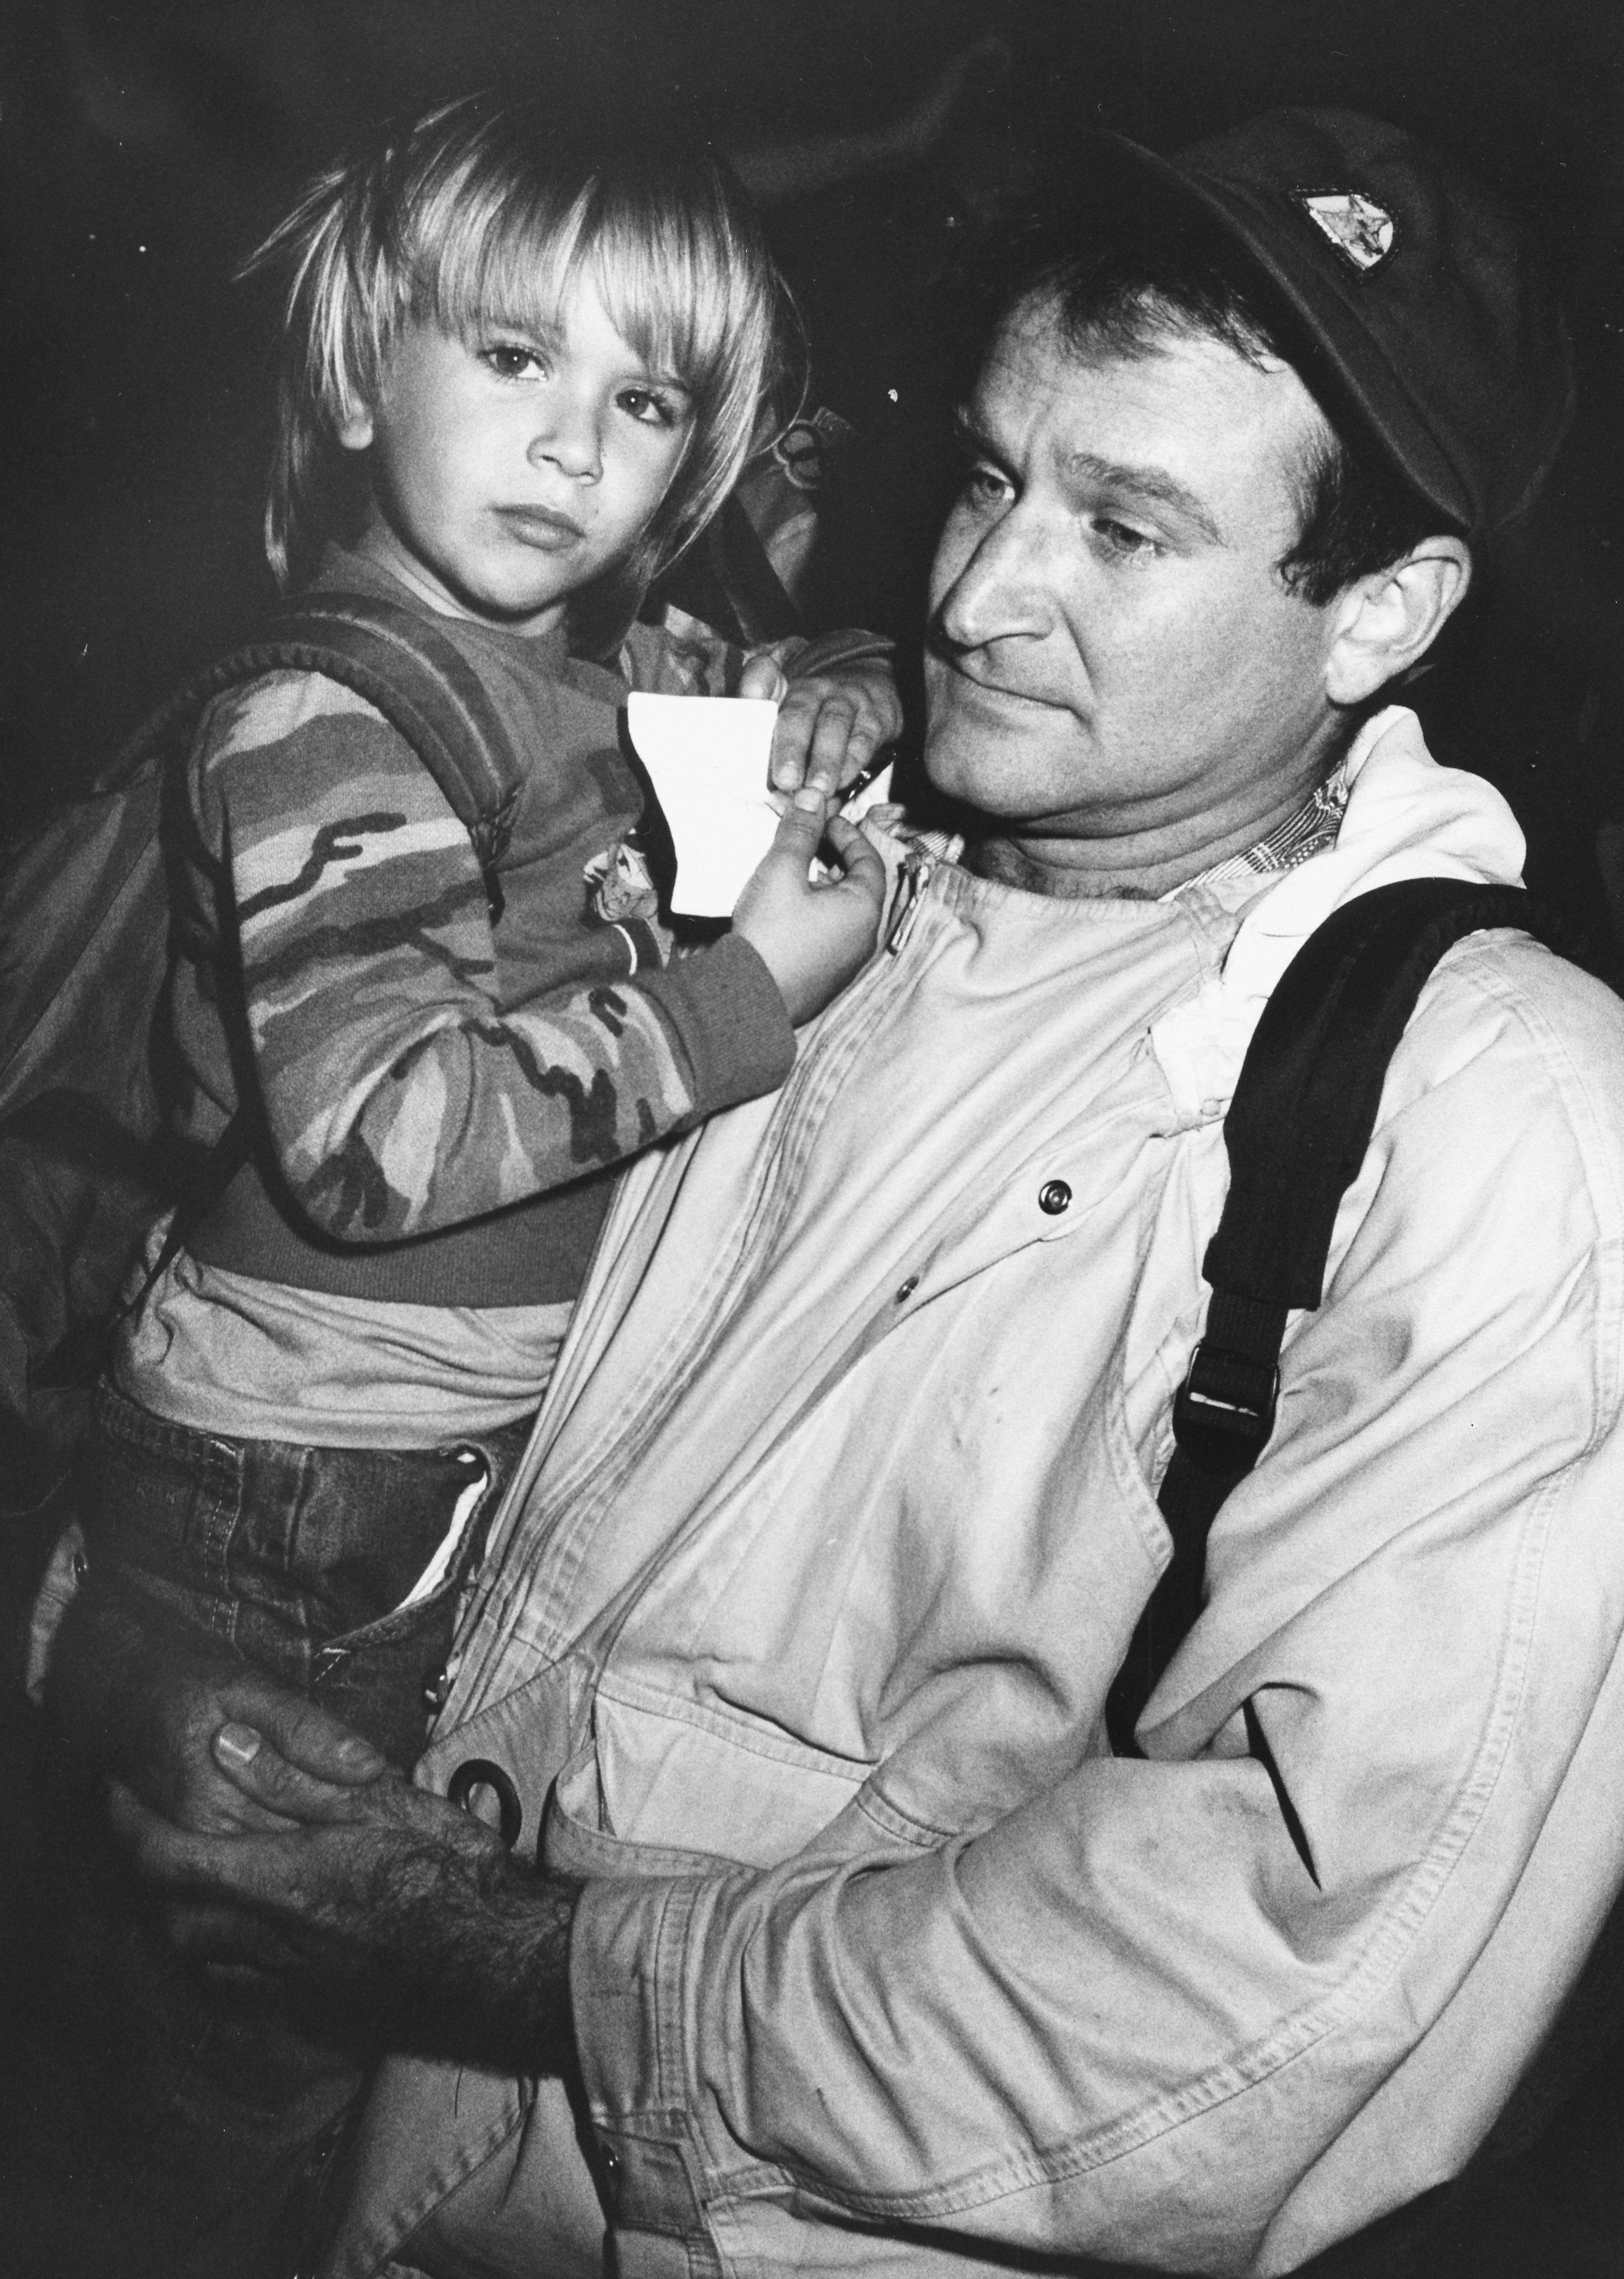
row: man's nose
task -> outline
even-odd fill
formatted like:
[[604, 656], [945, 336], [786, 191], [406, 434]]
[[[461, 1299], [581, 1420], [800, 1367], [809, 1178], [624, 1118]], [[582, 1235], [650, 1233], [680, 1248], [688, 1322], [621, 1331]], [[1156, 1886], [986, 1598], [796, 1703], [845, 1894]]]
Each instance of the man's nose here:
[[528, 448], [527, 456], [532, 465], [553, 464], [567, 477], [589, 482], [597, 480], [602, 474], [602, 445], [596, 406], [566, 390], [549, 391], [550, 397]]
[[[962, 533], [950, 518], [938, 556], [937, 581], [941, 595], [935, 612], [935, 628], [949, 645], [968, 650], [1009, 637], [1040, 637], [1049, 630], [1052, 613], [1047, 572], [1049, 551], [1040, 530], [1015, 508], [989, 527]], [[940, 579], [945, 569], [948, 582], [943, 589]]]

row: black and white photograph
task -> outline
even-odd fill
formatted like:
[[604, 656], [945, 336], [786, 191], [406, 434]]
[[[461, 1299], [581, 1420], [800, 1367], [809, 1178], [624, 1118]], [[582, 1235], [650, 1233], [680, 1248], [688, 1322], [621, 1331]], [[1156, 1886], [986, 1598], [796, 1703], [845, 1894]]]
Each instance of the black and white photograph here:
[[11, 0], [0, 42], [0, 2279], [1615, 2279], [1624, 2269], [1624, 12], [1590, 0]]

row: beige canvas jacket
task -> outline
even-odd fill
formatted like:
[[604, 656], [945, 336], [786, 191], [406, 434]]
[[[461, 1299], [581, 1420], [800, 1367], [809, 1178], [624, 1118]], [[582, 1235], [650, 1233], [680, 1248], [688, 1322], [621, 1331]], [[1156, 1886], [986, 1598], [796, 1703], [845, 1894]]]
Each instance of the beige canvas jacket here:
[[[572, 1954], [588, 2168], [563, 2088], [397, 2061], [368, 2114], [352, 2208], [327, 2270], [569, 2275], [599, 2268], [606, 2207], [622, 2275], [989, 2274], [1007, 2249], [1228, 2274], [1274, 2274], [1460, 2168], [1555, 2014], [1624, 1873], [1624, 1006], [1520, 935], [1475, 937], [1435, 974], [1390, 1068], [1374, 1141], [1339, 1214], [1324, 1305], [1289, 1324], [1276, 1433], [1213, 1529], [1208, 1605], [1141, 1721], [1145, 1762], [1107, 1753], [1101, 1703], [1167, 1548], [1154, 1493], [1170, 1450], [1169, 1408], [1204, 1315], [1199, 1262], [1226, 1188], [1220, 1122], [1256, 1015], [1301, 939], [1349, 894], [1402, 875], [1515, 878], [1521, 841], [1496, 794], [1428, 760], [1412, 715], [1389, 711], [1366, 730], [1338, 843], [1235, 908], [1201, 886], [1155, 903], [1047, 901], [937, 864], [904, 882], [889, 948], [807, 1035], [789, 1083], [632, 1174], [576, 1318], [424, 1778], [481, 1755], [510, 1768], [552, 1865], [589, 1877]], [[1300, 1858], [1243, 1725], [1251, 1702], [1310, 1847]]]

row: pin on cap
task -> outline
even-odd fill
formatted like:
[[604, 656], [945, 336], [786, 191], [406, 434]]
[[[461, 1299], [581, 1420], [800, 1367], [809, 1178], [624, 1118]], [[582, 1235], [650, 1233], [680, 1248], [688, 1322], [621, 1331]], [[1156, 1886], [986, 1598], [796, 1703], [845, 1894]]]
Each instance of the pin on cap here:
[[1550, 468], [1571, 417], [1574, 383], [1566, 333], [1531, 241], [1507, 207], [1451, 161], [1390, 124], [1338, 109], [1274, 111], [1166, 159], [1115, 134], [1097, 139], [1104, 168], [1177, 208], [1202, 211], [1246, 257], [1261, 300], [1304, 332], [1353, 410], [1416, 493], [1438, 510], [1443, 526], [1482, 539], [1520, 512]]

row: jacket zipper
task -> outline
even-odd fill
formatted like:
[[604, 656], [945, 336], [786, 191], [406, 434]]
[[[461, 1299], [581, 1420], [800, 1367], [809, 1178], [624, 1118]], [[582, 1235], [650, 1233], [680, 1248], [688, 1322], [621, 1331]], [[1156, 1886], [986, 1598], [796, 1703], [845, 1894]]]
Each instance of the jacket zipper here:
[[930, 856], [920, 854], [909, 856], [902, 871], [902, 889], [897, 913], [886, 945], [887, 954], [894, 957], [899, 955], [912, 930], [935, 866]]

